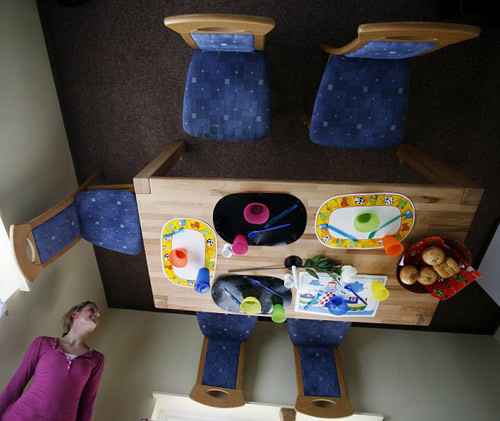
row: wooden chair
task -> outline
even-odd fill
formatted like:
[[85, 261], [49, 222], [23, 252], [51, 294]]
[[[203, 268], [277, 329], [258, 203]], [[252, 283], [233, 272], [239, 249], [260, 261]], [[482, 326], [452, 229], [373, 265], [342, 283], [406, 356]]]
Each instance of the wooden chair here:
[[189, 396], [195, 401], [210, 406], [224, 408], [237, 407], [245, 404], [242, 388], [243, 374], [246, 342], [254, 330], [257, 320], [256, 316], [245, 316], [217, 313], [202, 313], [198, 312], [197, 319], [201, 330], [204, 336], [196, 382]]
[[[98, 177], [100, 173], [95, 173], [74, 192], [65, 199], [47, 211], [25, 223], [10, 225], [10, 237], [14, 256], [19, 268], [27, 280], [34, 281], [42, 270], [71, 248], [82, 238], [86, 239], [96, 245], [126, 254], [139, 254], [142, 250], [142, 239], [135, 196], [132, 184], [100, 186], [91, 186], [92, 182]], [[26, 252], [29, 248], [31, 256]]]
[[350, 323], [330, 321], [298, 319], [287, 319], [287, 326], [290, 338], [294, 346], [294, 352], [296, 376], [298, 394], [295, 405], [297, 411], [314, 417], [329, 418], [339, 418], [352, 415], [354, 411], [347, 397], [338, 347], [350, 328]]
[[358, 36], [355, 40], [343, 47], [336, 48], [323, 44], [319, 47], [329, 54], [329, 61], [320, 84], [310, 121], [306, 119], [312, 141], [320, 145], [340, 148], [357, 149], [397, 147], [404, 133], [407, 109], [408, 81], [408, 69], [405, 59], [431, 53], [449, 45], [464, 41], [478, 36], [481, 30], [477, 27], [459, 24], [400, 22], [398, 23], [378, 23], [359, 25]]
[[268, 136], [271, 128], [270, 92], [267, 60], [264, 53], [265, 35], [275, 27], [275, 21], [270, 18], [240, 15], [210, 14], [196, 14], [166, 17], [163, 22], [167, 27], [180, 34], [190, 47], [195, 49], [190, 64], [187, 77], [183, 108], [183, 130], [191, 136], [214, 140], [230, 140], [235, 141], [259, 139]]

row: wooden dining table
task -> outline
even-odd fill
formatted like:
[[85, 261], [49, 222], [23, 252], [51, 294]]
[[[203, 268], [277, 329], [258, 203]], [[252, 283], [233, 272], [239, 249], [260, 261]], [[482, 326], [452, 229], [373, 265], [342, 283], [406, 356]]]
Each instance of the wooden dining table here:
[[[305, 205], [307, 212], [307, 223], [305, 231], [299, 239], [291, 244], [271, 247], [261, 246], [251, 246], [245, 255], [234, 255], [229, 259], [222, 257], [222, 249], [225, 243], [221, 238], [217, 237], [217, 257], [216, 276], [225, 275], [230, 269], [282, 265], [286, 256], [296, 255], [306, 258], [321, 254], [343, 265], [351, 265], [357, 268], [358, 273], [384, 275], [388, 277], [386, 286], [391, 296], [380, 304], [374, 317], [355, 318], [323, 316], [294, 311], [296, 293], [294, 289], [292, 303], [285, 313], [289, 318], [321, 319], [404, 325], [429, 325], [440, 300], [428, 294], [412, 293], [401, 286], [396, 277], [396, 270], [400, 257], [388, 257], [382, 249], [334, 249], [325, 247], [318, 239], [314, 231], [316, 213], [320, 205], [330, 197], [346, 194], [378, 192], [393, 192], [407, 196], [413, 202], [415, 211], [415, 223], [412, 231], [404, 240], [403, 244], [407, 246], [424, 237], [436, 235], [450, 237], [461, 241], [465, 239], [484, 190], [477, 184], [431, 157], [408, 145], [400, 145], [397, 153], [400, 159], [429, 179], [434, 184], [358, 183], [274, 180], [171, 177], [167, 173], [187, 149], [183, 141], [177, 141], [168, 146], [134, 178], [134, 184], [152, 292], [156, 308], [186, 311], [225, 312], [213, 302], [210, 292], [202, 294], [195, 292], [193, 288], [174, 284], [164, 275], [161, 248], [161, 231], [166, 222], [174, 218], [191, 218], [200, 220], [213, 227], [213, 209], [220, 199], [230, 194], [247, 192], [286, 193], [295, 196]], [[288, 270], [281, 271], [271, 270], [245, 271], [244, 274], [283, 277]]]

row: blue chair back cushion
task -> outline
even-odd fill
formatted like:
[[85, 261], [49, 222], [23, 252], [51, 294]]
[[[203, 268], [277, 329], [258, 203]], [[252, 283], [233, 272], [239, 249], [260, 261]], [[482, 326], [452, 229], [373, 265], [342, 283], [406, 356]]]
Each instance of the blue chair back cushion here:
[[221, 387], [235, 389], [236, 385], [240, 351], [240, 342], [236, 340], [230, 340], [223, 338], [209, 338], [208, 342], [202, 379], [202, 385]]
[[264, 52], [258, 51], [250, 53], [218, 52], [195, 50], [189, 67], [186, 84], [183, 108], [183, 128], [186, 133], [194, 137], [213, 140], [238, 141], [259, 139], [269, 135], [271, 128], [271, 111], [270, 86], [267, 61]]
[[136, 200], [134, 193], [128, 191], [114, 190], [95, 190], [78, 193], [75, 198], [82, 235], [86, 240], [101, 247], [126, 254], [134, 255], [142, 252], [142, 237]]
[[257, 318], [256, 316], [243, 316], [220, 313], [214, 313], [196, 312], [197, 320], [203, 335], [209, 338], [215, 338], [230, 341], [235, 341], [242, 342], [247, 341], [256, 326]]
[[80, 227], [75, 204], [72, 204], [42, 224], [34, 228], [32, 232], [41, 263], [45, 262], [64, 249], [81, 234]]
[[300, 346], [299, 348], [304, 394], [307, 396], [341, 397], [340, 389], [335, 359], [333, 348], [329, 346]]
[[310, 127], [310, 139], [315, 143], [325, 146], [347, 149], [387, 148], [397, 146], [402, 138], [406, 121], [407, 106], [408, 74], [406, 61], [399, 60], [350, 59], [340, 56], [333, 56], [328, 64], [322, 79], [315, 102]]
[[254, 52], [254, 34], [225, 34], [203, 33], [190, 33], [191, 36], [200, 49], [207, 51], [241, 52]]
[[198, 323], [204, 336], [209, 337], [208, 342], [202, 379], [202, 385], [214, 386], [235, 389], [238, 369], [240, 349], [240, 344], [248, 339], [254, 330], [257, 320], [257, 316], [242, 316], [218, 313], [208, 313], [198, 312], [197, 317]]
[[353, 53], [347, 54], [344, 56], [351, 58], [382, 59], [406, 59], [421, 54], [430, 49], [435, 47], [437, 43], [416, 42], [382, 41], [371, 41]]
[[349, 331], [351, 324], [350, 322], [327, 321], [319, 320], [293, 319], [287, 319], [287, 327], [290, 338], [294, 345], [319, 346], [327, 346], [333, 348], [338, 347]]

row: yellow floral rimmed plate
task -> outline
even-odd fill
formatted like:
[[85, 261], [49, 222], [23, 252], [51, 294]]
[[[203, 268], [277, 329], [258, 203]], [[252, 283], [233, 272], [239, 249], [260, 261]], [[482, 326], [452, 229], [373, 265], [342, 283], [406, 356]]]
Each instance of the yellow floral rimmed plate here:
[[[215, 232], [211, 226], [202, 221], [190, 218], [175, 218], [167, 222], [163, 227], [161, 231], [161, 253], [163, 273], [172, 282], [179, 286], [194, 287], [198, 270], [203, 267], [208, 268], [211, 282], [215, 274], [217, 253], [217, 242]], [[187, 251], [188, 257], [188, 262], [186, 267], [181, 268], [173, 267], [169, 259], [170, 252], [176, 248], [183, 248]]]
[[[383, 247], [382, 238], [386, 235], [392, 235], [401, 242], [411, 231], [415, 222], [415, 213], [414, 206], [409, 198], [399, 193], [378, 192], [376, 193], [361, 193], [335, 196], [325, 201], [318, 209], [315, 220], [315, 232], [319, 241], [324, 245], [330, 248], [349, 249], [374, 249]], [[379, 227], [402, 213], [403, 216], [377, 232], [373, 239], [369, 239], [369, 232], [364, 233], [357, 231], [354, 225], [354, 218], [360, 213], [369, 211], [374, 212], [380, 217]], [[330, 225], [354, 237], [360, 241], [356, 242], [324, 226]]]

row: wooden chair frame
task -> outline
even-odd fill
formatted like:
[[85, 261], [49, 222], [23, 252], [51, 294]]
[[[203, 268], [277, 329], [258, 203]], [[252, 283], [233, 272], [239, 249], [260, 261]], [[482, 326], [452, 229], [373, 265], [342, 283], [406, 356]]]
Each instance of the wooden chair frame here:
[[209, 338], [204, 336], [200, 357], [196, 382], [189, 396], [192, 400], [209, 406], [223, 408], [229, 408], [243, 406], [245, 402], [242, 389], [242, 385], [244, 364], [246, 343], [241, 341], [237, 375], [236, 388], [232, 389], [213, 386], [203, 385], [202, 381], [206, 355]]
[[[132, 184], [108, 185], [89, 185], [100, 176], [101, 172], [97, 171], [70, 195], [47, 211], [25, 223], [19, 224], [14, 224], [10, 226], [10, 238], [13, 254], [17, 265], [24, 277], [29, 281], [33, 281], [45, 267], [49, 265], [63, 254], [74, 246], [82, 237], [79, 236], [58, 253], [46, 261], [41, 263], [32, 230], [58, 214], [72, 204], [77, 193], [87, 190], [106, 189], [120, 189], [134, 191]], [[26, 252], [26, 244], [28, 244], [31, 254], [31, 259]]]
[[254, 34], [255, 50], [264, 50], [265, 42], [265, 35], [271, 31], [275, 26], [275, 20], [271, 18], [245, 15], [215, 14], [191, 14], [166, 17], [163, 22], [167, 27], [181, 35], [188, 45], [195, 49], [199, 48], [191, 36], [191, 33], [206, 33], [229, 34]]
[[298, 412], [315, 417], [326, 418], [337, 418], [346, 417], [354, 414], [354, 410], [351, 405], [347, 397], [339, 352], [337, 348], [332, 349], [333, 355], [335, 359], [340, 392], [340, 398], [321, 396], [309, 396], [305, 395], [303, 381], [300, 358], [299, 346], [294, 345], [294, 351], [295, 367], [297, 387], [298, 394], [296, 399], [295, 408]]
[[480, 33], [480, 28], [468, 25], [449, 23], [421, 22], [389, 22], [387, 23], [373, 23], [360, 25], [358, 28], [358, 37], [348, 44], [343, 47], [337, 48], [324, 44], [320, 44], [320, 48], [330, 55], [344, 55], [353, 53], [372, 41], [417, 42], [436, 42], [436, 46], [416, 56], [419, 56], [431, 53], [448, 45], [460, 42], [477, 37]]

